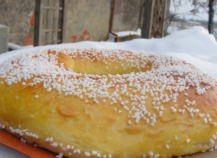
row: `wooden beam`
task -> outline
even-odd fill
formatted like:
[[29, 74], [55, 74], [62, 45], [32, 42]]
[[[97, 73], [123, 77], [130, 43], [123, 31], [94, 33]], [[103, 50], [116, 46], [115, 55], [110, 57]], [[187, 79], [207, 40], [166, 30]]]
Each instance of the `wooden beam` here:
[[[53, 26], [54, 20], [53, 22], [54, 18], [53, 20], [54, 14], [54, 10], [52, 9], [48, 9], [48, 14], [46, 15], [47, 17], [47, 29], [49, 30], [53, 30], [53, 28], [54, 24]], [[46, 35], [47, 35], [46, 41], [47, 40], [48, 41], [52, 41], [53, 39], [53, 32], [49, 31], [49, 33], [48, 31]], [[48, 1], [48, 6], [51, 7], [53, 7], [55, 1], [51, 0]]]
[[61, 32], [63, 30], [59, 29], [43, 29], [43, 32]]
[[143, 20], [142, 29], [142, 33], [141, 37], [144, 38], [150, 38], [152, 27], [151, 29], [153, 15], [153, 11], [155, 0], [146, 0], [145, 3], [143, 14]]
[[53, 44], [60, 43], [62, 41], [60, 40], [52, 40], [48, 41], [44, 41], [44, 45], [49, 44]]
[[208, 16], [209, 14], [208, 25], [208, 30], [210, 34], [213, 34], [213, 24], [214, 14], [214, 10], [213, 6], [214, 0], [209, 0], [209, 6], [208, 4], [209, 9], [209, 13]]
[[63, 7], [62, 5], [63, 8], [62, 21], [61, 20], [62, 25], [61, 29], [62, 29], [61, 39], [61, 43], [67, 42], [65, 38], [66, 28], [66, 22], [67, 8], [68, 0], [63, 0]]
[[56, 7], [44, 6], [43, 9], [48, 9], [59, 10], [63, 10], [63, 8], [61, 7]]
[[168, 19], [169, 15], [169, 10], [170, 4], [170, 0], [165, 0], [164, 12], [163, 19], [162, 35], [162, 37], [166, 36], [166, 31], [168, 27], [169, 23], [169, 17]]
[[38, 46], [42, 45], [42, 32], [43, 18], [42, 11], [41, 9], [43, 5], [42, 2], [42, 0], [35, 0], [35, 19], [34, 34], [34, 46]]

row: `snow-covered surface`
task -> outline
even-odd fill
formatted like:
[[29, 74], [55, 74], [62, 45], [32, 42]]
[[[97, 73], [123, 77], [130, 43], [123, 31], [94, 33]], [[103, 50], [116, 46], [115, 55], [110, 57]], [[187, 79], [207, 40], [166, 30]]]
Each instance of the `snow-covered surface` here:
[[178, 27], [174, 26], [169, 26], [167, 29], [167, 33], [169, 33], [170, 34], [180, 30]]
[[22, 154], [17, 151], [14, 150], [10, 148], [0, 144], [0, 158], [29, 158], [27, 156]]
[[33, 46], [31, 45], [26, 46], [22, 46], [9, 42], [8, 43], [8, 47], [13, 50], [24, 49], [29, 48], [33, 48]]
[[138, 31], [128, 31], [114, 32], [120, 37], [124, 37], [132, 35], [141, 36], [141, 29], [140, 28], [136, 30]]
[[4, 25], [0, 24], [0, 27], [7, 27]]
[[[202, 27], [192, 27], [191, 29], [185, 30], [175, 32], [168, 36], [164, 38], [158, 39], [139, 39], [123, 42], [116, 43], [110, 42], [92, 42], [88, 41], [68, 44], [52, 45], [40, 47], [30, 48], [17, 50], [6, 53], [0, 55], [0, 63], [11, 57], [19, 54], [25, 52], [30, 52], [35, 49], [48, 48], [60, 47], [67, 48], [95, 48], [118, 49], [129, 50], [144, 51], [149, 53], [158, 54], [163, 54], [180, 58], [194, 65], [217, 80], [217, 44], [213, 35], [210, 35], [207, 30]], [[8, 150], [0, 146], [0, 158], [7, 157], [11, 156], [5, 156], [5, 154]], [[10, 151], [9, 154], [14, 153]], [[18, 157], [17, 152], [16, 155], [15, 157]]]
[[19, 45], [12, 43], [9, 42], [8, 45], [9, 48], [13, 50], [16, 50], [24, 48], [23, 47]]
[[[137, 31], [127, 31], [115, 32], [113, 32], [119, 36], [117, 37], [124, 37], [136, 35], [137, 36], [141, 36], [141, 29], [139, 28], [138, 27]], [[109, 36], [107, 42], [114, 42], [115, 40], [115, 36], [113, 34], [109, 33]]]

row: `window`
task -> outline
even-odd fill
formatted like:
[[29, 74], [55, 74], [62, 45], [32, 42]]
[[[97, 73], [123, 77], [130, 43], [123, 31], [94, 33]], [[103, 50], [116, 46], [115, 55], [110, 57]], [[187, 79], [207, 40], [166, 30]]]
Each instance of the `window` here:
[[65, 21], [64, 14], [66, 4], [66, 0], [36, 0], [35, 19], [34, 41], [34, 46], [45, 45], [62, 43], [63, 42], [64, 32], [64, 25]]

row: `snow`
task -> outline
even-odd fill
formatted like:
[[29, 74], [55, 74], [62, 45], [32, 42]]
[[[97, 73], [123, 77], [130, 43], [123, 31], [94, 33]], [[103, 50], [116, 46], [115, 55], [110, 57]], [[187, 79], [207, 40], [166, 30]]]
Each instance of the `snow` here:
[[167, 30], [168, 31], [166, 32], [170, 34], [180, 30], [177, 26], [168, 26]]
[[115, 33], [120, 37], [124, 37], [132, 35], [130, 36], [134, 35], [137, 36], [141, 36], [141, 29], [139, 29], [141, 28], [137, 29], [137, 31], [125, 31], [117, 32], [113, 32]]
[[50, 45], [41, 47], [27, 48], [4, 53], [0, 55], [0, 63], [9, 58], [13, 56], [24, 52], [28, 52], [36, 49], [45, 48], [63, 47], [70, 48], [97, 48], [116, 49], [129, 50], [144, 51], [150, 53], [159, 54], [163, 54], [177, 57], [187, 61], [187, 62], [191, 63], [217, 80], [217, 44], [213, 35], [210, 35], [207, 30], [199, 26], [195, 26], [197, 27], [192, 27], [188, 29], [175, 32], [171, 34], [166, 37], [159, 39], [137, 39], [129, 41], [123, 42], [116, 42], [118, 43], [110, 42], [98, 42], [86, 41], [75, 43], [54, 45]]
[[12, 149], [1, 144], [0, 145], [0, 158], [29, 158], [27, 156], [20, 153], [19, 152]]
[[[121, 37], [134, 36], [139, 36], [140, 38], [141, 34], [141, 29], [139, 28], [138, 27], [137, 31], [127, 31], [113, 32], [119, 36], [117, 37]], [[113, 34], [109, 33], [109, 36], [107, 42], [114, 42], [115, 40], [115, 36]]]
[[8, 47], [13, 50], [16, 50], [24, 48], [23, 47], [13, 43], [8, 42]]
[[[116, 42], [118, 43], [110, 42], [96, 42], [86, 41], [75, 43], [54, 45], [50, 45], [41, 47], [28, 48], [22, 49], [17, 50], [1, 54], [0, 57], [0, 64], [11, 57], [19, 54], [25, 52], [29, 52], [36, 49], [47, 48], [61, 47], [62, 48], [95, 48], [116, 49], [129, 50], [144, 51], [149, 53], [158, 54], [163, 54], [180, 58], [187, 61], [187, 62], [191, 63], [203, 71], [208, 74], [213, 78], [217, 80], [217, 44], [213, 35], [210, 35], [207, 30], [202, 27], [198, 26], [196, 27], [192, 27], [186, 30], [177, 31], [171, 34], [164, 38], [158, 39], [137, 39], [129, 41], [123, 42]], [[0, 146], [0, 158], [4, 155], [1, 154], [5, 150]]]
[[7, 26], [0, 24], [0, 27], [7, 27]]
[[13, 50], [24, 49], [28, 48], [32, 48], [34, 46], [30, 45], [26, 46], [22, 46], [12, 43], [8, 42], [8, 47]]

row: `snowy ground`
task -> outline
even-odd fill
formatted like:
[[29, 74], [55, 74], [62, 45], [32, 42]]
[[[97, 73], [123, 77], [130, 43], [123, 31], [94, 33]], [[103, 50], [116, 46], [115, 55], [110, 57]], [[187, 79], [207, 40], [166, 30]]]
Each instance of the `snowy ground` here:
[[[23, 52], [29, 52], [29, 51], [41, 48], [61, 47], [65, 47], [70, 48], [68, 47], [79, 48], [97, 48], [116, 49], [131, 50], [144, 51], [149, 53], [158, 54], [163, 54], [177, 57], [185, 60], [190, 63], [194, 65], [217, 80], [217, 44], [213, 35], [209, 35], [208, 31], [201, 27], [192, 27], [191, 29], [185, 30], [175, 32], [168, 36], [164, 38], [158, 39], [138, 39], [130, 41], [116, 43], [110, 42], [92, 42], [88, 41], [68, 44], [53, 45], [41, 47], [29, 48], [22, 49], [6, 53], [0, 55], [0, 63], [9, 58], [15, 55], [19, 54]], [[3, 146], [0, 146], [0, 158], [7, 157], [15, 157], [20, 158], [26, 157], [21, 154], [20, 155]]]

